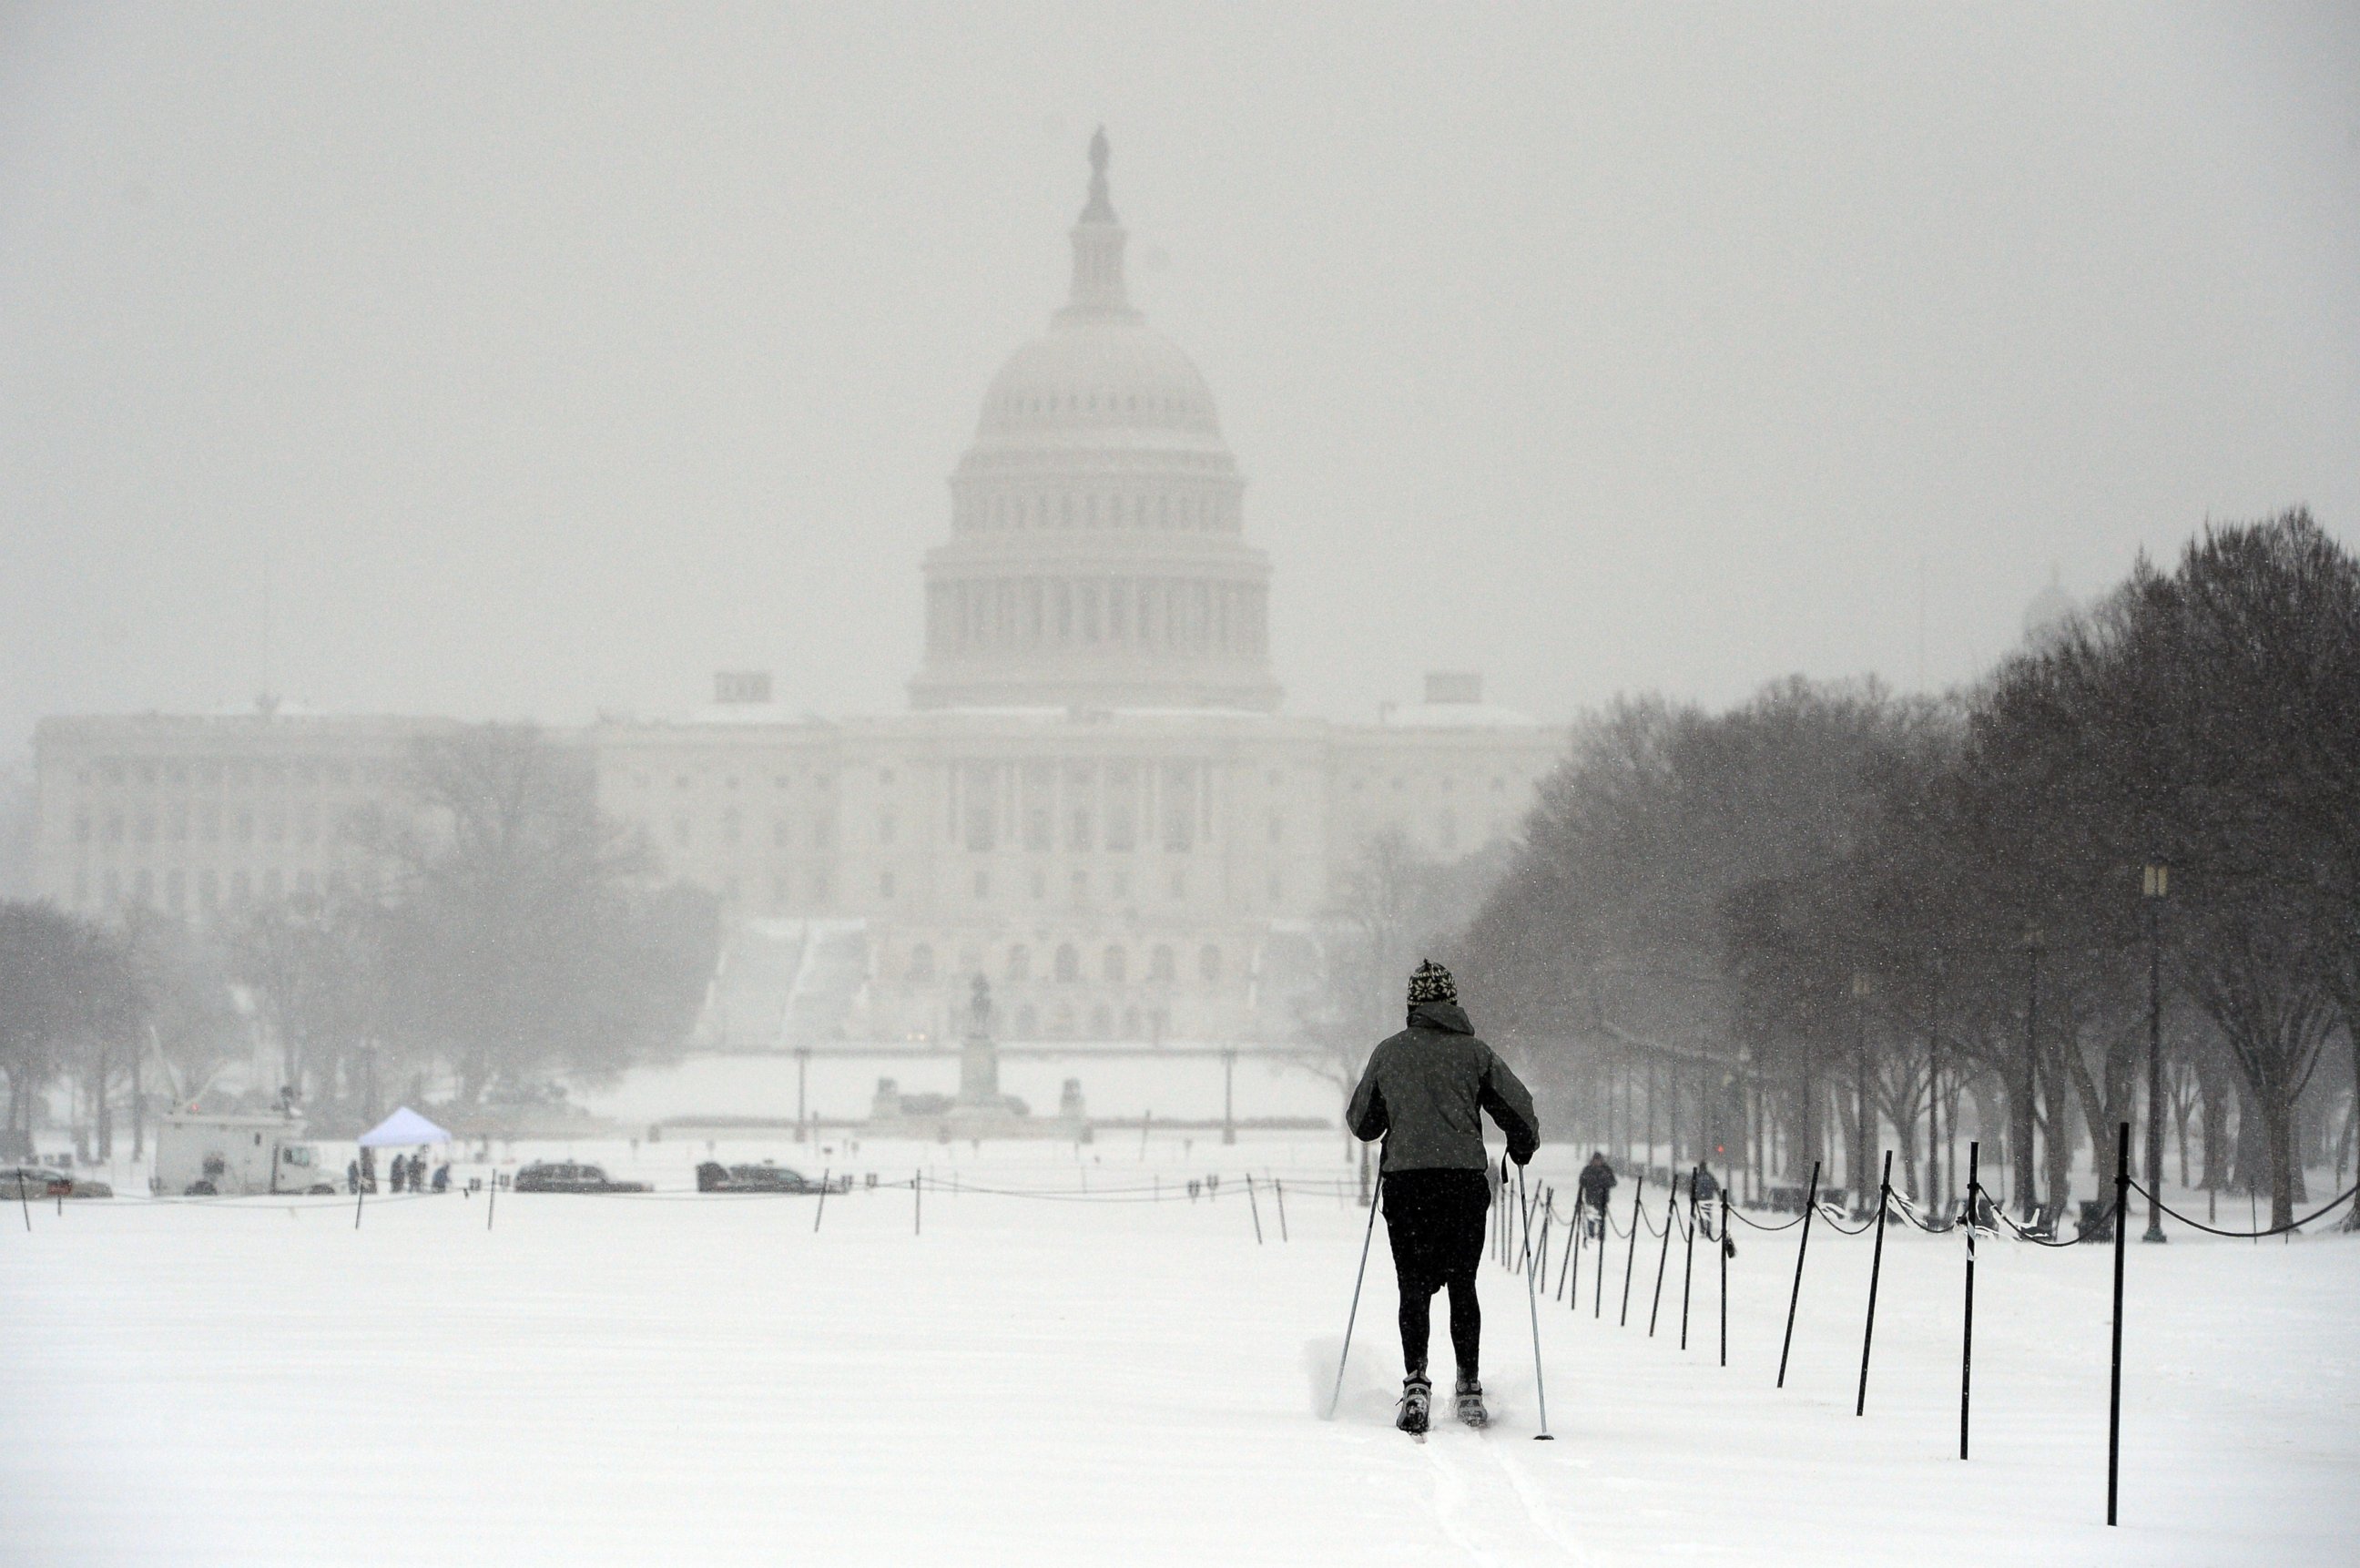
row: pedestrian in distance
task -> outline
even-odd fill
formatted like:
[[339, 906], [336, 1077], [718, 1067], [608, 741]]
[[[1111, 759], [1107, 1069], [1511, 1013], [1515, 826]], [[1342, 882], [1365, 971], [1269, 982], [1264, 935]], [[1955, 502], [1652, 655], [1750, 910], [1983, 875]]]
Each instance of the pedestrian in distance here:
[[1716, 1237], [1715, 1230], [1718, 1203], [1721, 1194], [1721, 1185], [1708, 1167], [1700, 1163], [1695, 1172], [1693, 1182], [1698, 1224], [1707, 1240], [1719, 1240], [1727, 1255], [1733, 1258], [1736, 1255], [1732, 1238], [1725, 1235]]
[[407, 1165], [404, 1157], [397, 1155], [391, 1158], [389, 1168], [389, 1190], [391, 1194], [399, 1195], [404, 1190], [407, 1172]]
[[348, 1162], [346, 1176], [347, 1179], [347, 1195], [357, 1195], [360, 1190], [361, 1173], [359, 1162], [355, 1159]]
[[1579, 1175], [1579, 1204], [1587, 1212], [1586, 1223], [1593, 1239], [1602, 1238], [1605, 1233], [1606, 1212], [1610, 1195], [1619, 1178], [1601, 1149], [1595, 1152]]
[[1381, 1166], [1382, 1203], [1400, 1291], [1399, 1326], [1406, 1374], [1395, 1424], [1406, 1433], [1424, 1433], [1430, 1423], [1431, 1388], [1427, 1374], [1431, 1301], [1437, 1290], [1448, 1290], [1459, 1419], [1479, 1428], [1488, 1421], [1480, 1378], [1480, 1312], [1475, 1287], [1491, 1202], [1491, 1163], [1483, 1141], [1481, 1117], [1487, 1112], [1506, 1135], [1509, 1157], [1521, 1168], [1539, 1146], [1539, 1129], [1530, 1093], [1511, 1069], [1475, 1034], [1447, 969], [1429, 960], [1419, 965], [1408, 982], [1406, 1027], [1376, 1046], [1349, 1105], [1349, 1127], [1362, 1141], [1384, 1140]]

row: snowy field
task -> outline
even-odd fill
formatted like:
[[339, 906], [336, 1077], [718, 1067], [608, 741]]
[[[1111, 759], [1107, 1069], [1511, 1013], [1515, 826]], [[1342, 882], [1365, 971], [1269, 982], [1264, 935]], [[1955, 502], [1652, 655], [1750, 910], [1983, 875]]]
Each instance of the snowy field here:
[[[1888, 1237], [1867, 1417], [1852, 1414], [1870, 1241], [1814, 1230], [1786, 1388], [1773, 1387], [1797, 1237], [1743, 1231], [1730, 1271], [1729, 1367], [1716, 1365], [1721, 1275], [1709, 1245], [1698, 1247], [1686, 1353], [1677, 1340], [1683, 1253], [1673, 1246], [1655, 1337], [1645, 1331], [1655, 1258], [1640, 1255], [1629, 1328], [1616, 1327], [1623, 1254], [1614, 1243], [1603, 1320], [1591, 1316], [1595, 1254], [1584, 1255], [1580, 1308], [1539, 1307], [1553, 1443], [1540, 1444], [1526, 1297], [1517, 1276], [1485, 1267], [1486, 1368], [1498, 1425], [1480, 1435], [1444, 1422], [1423, 1446], [1389, 1430], [1400, 1367], [1384, 1239], [1377, 1237], [1339, 1419], [1323, 1421], [1363, 1230], [1335, 1139], [1153, 1146], [1116, 1137], [1089, 1149], [864, 1147], [857, 1165], [904, 1184], [830, 1199], [816, 1234], [812, 1199], [694, 1195], [688, 1146], [574, 1150], [661, 1189], [647, 1198], [502, 1195], [490, 1230], [483, 1196], [371, 1201], [357, 1232], [350, 1200], [87, 1202], [4, 1215], [0, 1271], [9, 1352], [0, 1365], [0, 1563], [2350, 1563], [2360, 1548], [2360, 1240], [2334, 1234], [2255, 1245], [2193, 1238], [2130, 1252], [2122, 1529], [2103, 1528], [2110, 1251], [1983, 1244], [1978, 1274], [1973, 1460], [1956, 1459], [1961, 1243], [1895, 1230]], [[1242, 1174], [1285, 1180], [1287, 1237], [1266, 1190], [1258, 1246]], [[1549, 1148], [1538, 1165], [1568, 1190], [1576, 1150]], [[1218, 1168], [1218, 1200], [1186, 1200], [1186, 1177]], [[722, 1147], [723, 1157], [803, 1160], [790, 1147]], [[931, 1162], [935, 1181], [916, 1214], [908, 1173]], [[951, 1192], [952, 1180], [1066, 1197]]]

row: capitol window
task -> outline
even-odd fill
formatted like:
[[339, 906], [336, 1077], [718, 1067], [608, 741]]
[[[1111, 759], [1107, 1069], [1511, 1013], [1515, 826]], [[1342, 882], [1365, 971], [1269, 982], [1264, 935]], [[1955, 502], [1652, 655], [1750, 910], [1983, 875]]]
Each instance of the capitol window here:
[[1022, 982], [1030, 980], [1030, 959], [1029, 948], [1023, 944], [1015, 944], [1009, 949], [1006, 965], [1006, 979], [1012, 982]]
[[1174, 951], [1170, 946], [1160, 944], [1152, 948], [1149, 977], [1152, 981], [1169, 982], [1175, 979]]
[[1110, 946], [1105, 950], [1102, 960], [1102, 972], [1104, 980], [1109, 983], [1121, 983], [1127, 980], [1127, 951], [1120, 946]]
[[1072, 943], [1060, 944], [1056, 950], [1054, 961], [1054, 977], [1057, 981], [1065, 983], [1077, 982], [1080, 979], [1078, 951]]
[[1221, 977], [1222, 964], [1222, 956], [1218, 945], [1207, 944], [1201, 948], [1199, 956], [1199, 976], [1202, 982], [1208, 985], [1218, 983]]
[[933, 981], [934, 973], [934, 955], [930, 944], [920, 943], [911, 949], [907, 964], [906, 978], [909, 983], [915, 984]]

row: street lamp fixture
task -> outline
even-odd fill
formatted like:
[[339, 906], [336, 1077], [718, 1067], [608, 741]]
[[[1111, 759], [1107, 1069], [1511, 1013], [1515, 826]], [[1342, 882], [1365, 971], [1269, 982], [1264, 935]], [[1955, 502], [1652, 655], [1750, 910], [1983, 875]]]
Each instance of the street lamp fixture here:
[[[2145, 909], [2149, 961], [2149, 1035], [2147, 1128], [2145, 1160], [2148, 1203], [2148, 1223], [2142, 1242], [2159, 1244], [2168, 1241], [2161, 1225], [2160, 1187], [2162, 1179], [2164, 1106], [2160, 1066], [2159, 919], [2161, 907], [2169, 894], [2169, 863], [2158, 856], [2150, 858], [2143, 869], [2143, 905]], [[2117, 1223], [2126, 1223], [2127, 1216], [2117, 1216]]]

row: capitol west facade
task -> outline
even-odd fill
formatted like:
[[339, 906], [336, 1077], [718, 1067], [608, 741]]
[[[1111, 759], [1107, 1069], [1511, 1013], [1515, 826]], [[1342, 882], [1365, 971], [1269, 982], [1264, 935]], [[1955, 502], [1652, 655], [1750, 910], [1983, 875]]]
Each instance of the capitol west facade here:
[[[1360, 726], [1284, 714], [1269, 659], [1270, 567], [1245, 532], [1243, 483], [1196, 367], [1131, 305], [1100, 137], [1087, 203], [1074, 229], [1072, 292], [1043, 334], [1012, 355], [986, 393], [975, 440], [952, 476], [950, 536], [924, 559], [925, 643], [907, 713], [834, 721], [781, 716], [760, 674], [718, 676], [714, 705], [679, 721], [610, 721], [563, 733], [593, 756], [603, 809], [644, 832], [667, 871], [719, 894], [729, 928], [703, 1029], [707, 1045], [758, 1051], [835, 1040], [945, 1039], [974, 974], [991, 980], [1006, 1040], [1283, 1042], [1297, 1037], [1349, 871], [1374, 835], [1397, 828], [1427, 855], [1452, 861], [1514, 832], [1566, 732], [1484, 704], [1473, 674], [1429, 675], [1425, 698]], [[254, 714], [49, 718], [36, 731], [37, 885], [41, 894], [88, 915], [146, 905], [203, 925], [248, 902], [322, 887], [362, 870], [335, 824], [355, 807], [393, 795], [408, 745], [451, 720]]]

